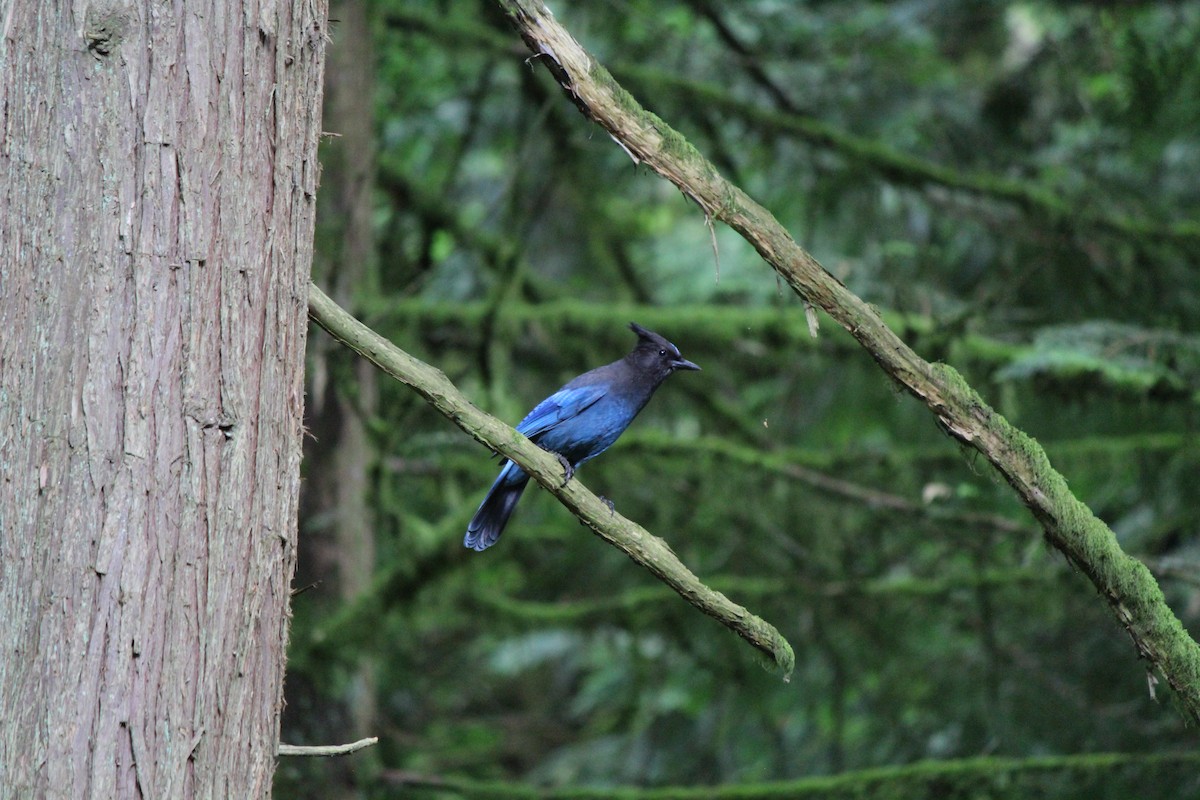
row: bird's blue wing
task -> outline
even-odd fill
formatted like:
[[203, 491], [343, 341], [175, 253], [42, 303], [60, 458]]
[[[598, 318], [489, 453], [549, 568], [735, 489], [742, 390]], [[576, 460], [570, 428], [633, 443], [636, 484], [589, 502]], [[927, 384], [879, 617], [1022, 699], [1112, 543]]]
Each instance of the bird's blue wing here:
[[529, 413], [517, 427], [518, 431], [530, 438], [534, 438], [564, 421], [576, 416], [602, 398], [608, 392], [608, 386], [603, 384], [594, 384], [576, 387], [565, 387], [544, 400]]

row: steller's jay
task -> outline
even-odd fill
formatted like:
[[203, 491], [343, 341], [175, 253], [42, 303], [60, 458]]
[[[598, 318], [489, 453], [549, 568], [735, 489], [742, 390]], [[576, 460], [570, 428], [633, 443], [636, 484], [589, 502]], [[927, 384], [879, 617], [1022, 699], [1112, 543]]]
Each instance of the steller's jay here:
[[[699, 366], [683, 358], [675, 345], [656, 333], [630, 322], [630, 328], [638, 335], [638, 342], [632, 351], [622, 359], [578, 376], [535, 407], [517, 426], [517, 430], [545, 449], [557, 455], [563, 464], [568, 482], [577, 468], [611, 446], [646, 404], [660, 384], [676, 370], [700, 370]], [[515, 462], [506, 462], [468, 526], [463, 545], [479, 552], [495, 543], [501, 534], [530, 478]]]

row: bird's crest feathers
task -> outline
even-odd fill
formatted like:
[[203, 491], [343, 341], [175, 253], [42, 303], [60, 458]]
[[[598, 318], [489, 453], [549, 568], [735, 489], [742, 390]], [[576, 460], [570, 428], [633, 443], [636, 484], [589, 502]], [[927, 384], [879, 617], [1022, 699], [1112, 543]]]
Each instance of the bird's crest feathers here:
[[638, 335], [638, 344], [628, 358], [637, 360], [643, 368], [651, 370], [651, 374], [657, 373], [657, 380], [660, 381], [672, 372], [678, 370], [700, 370], [699, 366], [683, 358], [678, 348], [662, 336], [631, 321], [629, 328]]
[[634, 322], [629, 322], [629, 328], [639, 337], [639, 343], [645, 342], [654, 347], [667, 350], [668, 354], [676, 358], [680, 357], [680, 352], [676, 346], [662, 336], [641, 326]]

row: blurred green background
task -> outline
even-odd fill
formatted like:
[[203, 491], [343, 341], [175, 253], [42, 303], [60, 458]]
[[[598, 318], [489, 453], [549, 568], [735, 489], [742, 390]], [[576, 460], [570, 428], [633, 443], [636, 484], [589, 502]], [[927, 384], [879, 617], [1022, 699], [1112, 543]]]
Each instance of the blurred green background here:
[[[671, 546], [703, 579], [779, 627], [797, 651], [790, 684], [762, 668], [751, 649], [582, 527], [548, 494], [531, 488], [498, 545], [480, 555], [461, 548], [463, 530], [498, 468], [487, 452], [416, 398], [314, 330], [310, 342], [305, 478], [283, 741], [325, 745], [378, 734], [380, 745], [342, 760], [283, 759], [276, 796], [302, 798], [535, 796], [533, 788], [606, 798], [622, 788], [695, 787], [694, 797], [755, 789], [757, 797], [1180, 798], [1200, 796], [1196, 738], [1087, 580], [1044, 544], [1034, 520], [984, 461], [962, 450], [827, 317], [811, 340], [801, 303], [732, 231], [717, 228], [719, 264], [701, 211], [584, 119], [509, 28], [494, 2], [333, 2], [314, 281], [381, 333], [444, 371], [479, 405], [511, 423], [566, 380], [628, 351], [630, 319], [665, 334], [705, 370], [672, 378], [619, 443], [578, 477]], [[557, 1], [551, 10], [620, 81], [774, 214], [836, 277], [873, 304], [923, 357], [954, 364], [1002, 414], [1040, 441], [1075, 491], [1152, 570], [1185, 627], [1200, 631], [1200, 440], [1196, 432], [1200, 392], [1200, 4], [1189, 3]]]

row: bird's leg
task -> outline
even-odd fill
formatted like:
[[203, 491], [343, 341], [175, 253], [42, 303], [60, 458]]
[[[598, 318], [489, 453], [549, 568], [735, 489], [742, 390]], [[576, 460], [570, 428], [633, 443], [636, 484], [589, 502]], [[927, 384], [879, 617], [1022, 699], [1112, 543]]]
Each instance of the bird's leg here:
[[554, 453], [564, 470], [564, 479], [560, 487], [561, 488], [565, 486], [572, 478], [575, 470], [566, 457], [559, 453]]
[[555, 456], [564, 469], [564, 479], [559, 488], [564, 487], [573, 477], [575, 470], [573, 466], [564, 455], [545, 446], [539, 442], [535, 442], [540, 447], [547, 452]]
[[[603, 495], [598, 495], [598, 499], [610, 509], [610, 516], [615, 515], [615, 503]], [[578, 524], [586, 526], [588, 524], [581, 519], [580, 519]]]

